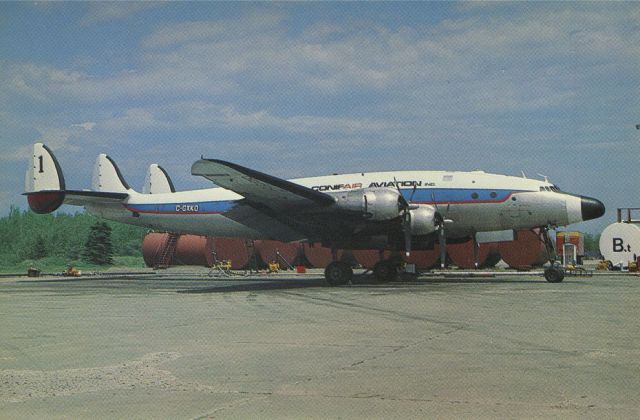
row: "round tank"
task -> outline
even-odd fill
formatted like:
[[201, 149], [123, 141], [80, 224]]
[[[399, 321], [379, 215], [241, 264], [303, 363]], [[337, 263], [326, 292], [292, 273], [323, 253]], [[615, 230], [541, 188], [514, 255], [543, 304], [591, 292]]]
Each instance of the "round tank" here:
[[[381, 259], [380, 250], [353, 250], [352, 254], [358, 264], [367, 269], [372, 269]], [[391, 254], [389, 251], [383, 251], [382, 255], [382, 259], [388, 259]]]
[[[419, 269], [428, 269], [436, 267], [439, 262], [439, 247], [437, 244], [433, 250], [427, 250], [411, 251], [411, 255], [407, 257], [402, 251], [402, 258], [406, 263], [413, 264]], [[356, 261], [365, 268], [372, 269], [376, 263], [380, 261], [381, 257], [379, 250], [354, 250], [352, 252]], [[385, 250], [382, 254], [382, 259], [388, 259], [391, 255], [391, 251]]]
[[556, 232], [556, 251], [559, 256], [563, 255], [564, 250], [564, 246], [567, 242], [576, 246], [576, 253], [580, 256], [584, 255], [584, 235], [580, 232]]
[[[470, 240], [466, 242], [457, 244], [448, 244], [447, 249], [448, 255], [454, 265], [462, 269], [476, 269], [473, 245], [473, 241]], [[478, 252], [478, 268], [484, 268], [488, 266], [494, 266], [499, 260], [498, 245], [493, 243], [484, 243], [479, 245]]]
[[520, 269], [525, 269], [542, 265], [548, 261], [545, 245], [540, 239], [536, 229], [535, 233], [527, 230], [517, 231], [516, 239], [514, 241], [502, 242], [498, 243], [498, 251], [504, 262], [513, 268]]
[[155, 267], [162, 253], [166, 246], [169, 235], [168, 233], [162, 233], [152, 232], [145, 236], [142, 243], [142, 252], [145, 263], [148, 267]]
[[[330, 248], [324, 247], [319, 244], [314, 244], [304, 243], [303, 248], [304, 254], [307, 260], [313, 267], [318, 268], [324, 268], [329, 265], [332, 261], [332, 256]], [[342, 256], [342, 252], [340, 249], [338, 252], [338, 260]]]
[[602, 233], [600, 238], [599, 245], [600, 252], [603, 256], [605, 260], [609, 260], [615, 265], [621, 264], [626, 267], [629, 261], [636, 261], [640, 255], [640, 225], [632, 223], [613, 223], [605, 228]]
[[416, 268], [424, 270], [438, 267], [440, 260], [440, 249], [439, 245], [434, 245], [434, 250], [421, 250], [411, 251], [409, 258], [403, 252], [403, 260], [410, 264], [415, 264]]
[[214, 263], [213, 252], [213, 238], [207, 236], [191, 235], [180, 235], [177, 241], [172, 265], [185, 265], [204, 266], [211, 267]]
[[[212, 238], [204, 236], [194, 235], [178, 235], [173, 253], [165, 263], [168, 265], [181, 265], [212, 266], [214, 262], [212, 251]], [[143, 258], [147, 266], [154, 267], [162, 263], [161, 258], [168, 246], [169, 233], [158, 233], [154, 232], [146, 235], [143, 241], [142, 248]]]
[[[256, 240], [254, 243], [254, 247], [263, 262], [267, 264], [273, 261], [279, 262], [282, 267], [286, 266], [281, 259], [282, 258], [289, 264], [292, 266], [296, 264], [297, 259], [300, 247], [300, 244], [296, 242], [290, 242], [288, 243], [270, 240]], [[282, 257], [281, 258], [277, 256], [278, 254]]]
[[231, 260], [231, 268], [235, 270], [245, 268], [248, 264], [250, 260], [251, 254], [246, 240], [237, 238], [229, 238], [215, 237], [213, 240], [213, 250], [215, 253], [215, 257], [216, 261]]

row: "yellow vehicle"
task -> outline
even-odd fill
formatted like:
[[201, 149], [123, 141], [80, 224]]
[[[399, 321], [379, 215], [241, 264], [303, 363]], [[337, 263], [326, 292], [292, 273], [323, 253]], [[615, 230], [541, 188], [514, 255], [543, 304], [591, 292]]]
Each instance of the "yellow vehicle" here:
[[268, 267], [269, 273], [275, 273], [279, 271], [280, 270], [280, 266], [278, 262], [274, 261], [273, 261], [269, 263]]
[[68, 266], [66, 270], [63, 273], [64, 276], [71, 277], [80, 277], [82, 274], [82, 272], [78, 269], [72, 266]]

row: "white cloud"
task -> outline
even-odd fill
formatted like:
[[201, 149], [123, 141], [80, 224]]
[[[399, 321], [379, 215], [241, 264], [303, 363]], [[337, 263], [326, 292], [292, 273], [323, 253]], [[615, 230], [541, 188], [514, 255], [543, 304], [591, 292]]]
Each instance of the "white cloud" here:
[[267, 32], [274, 30], [279, 30], [283, 17], [281, 13], [264, 11], [259, 13], [250, 13], [240, 18], [221, 20], [207, 21], [185, 22], [166, 26], [148, 36], [143, 42], [143, 48], [157, 48], [201, 42], [208, 42], [235, 39], [243, 39], [263, 35]]
[[83, 122], [85, 123], [76, 124], [72, 124], [71, 127], [78, 127], [83, 129], [86, 131], [92, 131], [96, 124], [95, 122]]
[[[72, 128], [50, 127], [34, 127], [38, 133], [37, 139], [31, 143], [42, 142], [52, 149], [56, 150], [74, 152], [79, 150], [78, 146], [73, 143], [80, 138], [78, 131]], [[2, 154], [0, 154], [0, 161], [24, 161], [29, 156], [32, 144], [13, 144], [6, 146]]]
[[[438, 105], [453, 109], [461, 106], [451, 93], [451, 86], [438, 87], [442, 82], [464, 87], [464, 95], [472, 99], [462, 104], [468, 112], [487, 110], [486, 101], [491, 101], [491, 111], [541, 108], [550, 103], [567, 102], [577, 98], [570, 82], [589, 83], [600, 63], [616, 63], [617, 71], [631, 71], [640, 55], [640, 33], [625, 31], [630, 18], [620, 13], [603, 14], [598, 11], [571, 11], [525, 13], [516, 18], [476, 17], [447, 21], [426, 30], [405, 27], [394, 30], [376, 27], [342, 26], [318, 22], [295, 36], [287, 32], [284, 16], [280, 12], [254, 13], [239, 18], [171, 24], [158, 29], [142, 42], [142, 58], [135, 71], [98, 77], [77, 71], [30, 64], [15, 66], [9, 72], [8, 83], [14, 93], [40, 100], [52, 101], [62, 97], [72, 100], [97, 102], [121, 99], [183, 98], [187, 96], [219, 95], [238, 96], [247, 94], [272, 95], [274, 103], [291, 95], [306, 95], [339, 98], [346, 95], [370, 92], [386, 96], [385, 102], [400, 101], [407, 109]], [[446, 96], [435, 97], [434, 92], [439, 90]], [[492, 86], [493, 94], [488, 94], [486, 86]]]
[[141, 1], [132, 2], [134, 1], [103, 1], [99, 2], [91, 2], [89, 6], [89, 12], [81, 19], [80, 23], [85, 26], [99, 23], [108, 22], [113, 20], [126, 18], [140, 12], [161, 6], [163, 2]]
[[100, 126], [104, 131], [119, 132], [127, 132], [136, 131], [168, 126], [168, 124], [160, 122], [151, 110], [143, 108], [132, 108], [125, 111], [124, 115], [122, 115], [100, 122]]

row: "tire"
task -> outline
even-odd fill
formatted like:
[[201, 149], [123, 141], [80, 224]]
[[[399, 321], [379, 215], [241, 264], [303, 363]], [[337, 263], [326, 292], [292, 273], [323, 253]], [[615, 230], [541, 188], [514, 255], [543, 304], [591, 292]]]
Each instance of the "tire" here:
[[558, 283], [563, 281], [565, 275], [564, 270], [561, 269], [556, 267], [552, 267], [545, 269], [544, 274], [546, 281], [547, 281], [551, 283]]
[[333, 262], [325, 268], [325, 278], [327, 282], [330, 286], [338, 286], [347, 284], [351, 279], [353, 275], [353, 271], [350, 266], [344, 263], [340, 262]]
[[379, 261], [374, 267], [374, 276], [377, 282], [381, 283], [388, 282], [396, 280], [398, 275], [397, 266], [393, 263], [389, 261]]

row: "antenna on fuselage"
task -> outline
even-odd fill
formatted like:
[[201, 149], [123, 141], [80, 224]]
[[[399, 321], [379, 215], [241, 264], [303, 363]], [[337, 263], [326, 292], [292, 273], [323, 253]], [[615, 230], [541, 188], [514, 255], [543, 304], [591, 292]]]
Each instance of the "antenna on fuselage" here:
[[549, 177], [543, 174], [538, 173], [537, 175], [543, 178], [544, 178], [544, 182], [548, 183], [549, 182], [548, 178]]
[[522, 169], [521, 171], [522, 177], [525, 179], [527, 179], [527, 177], [524, 171]]

